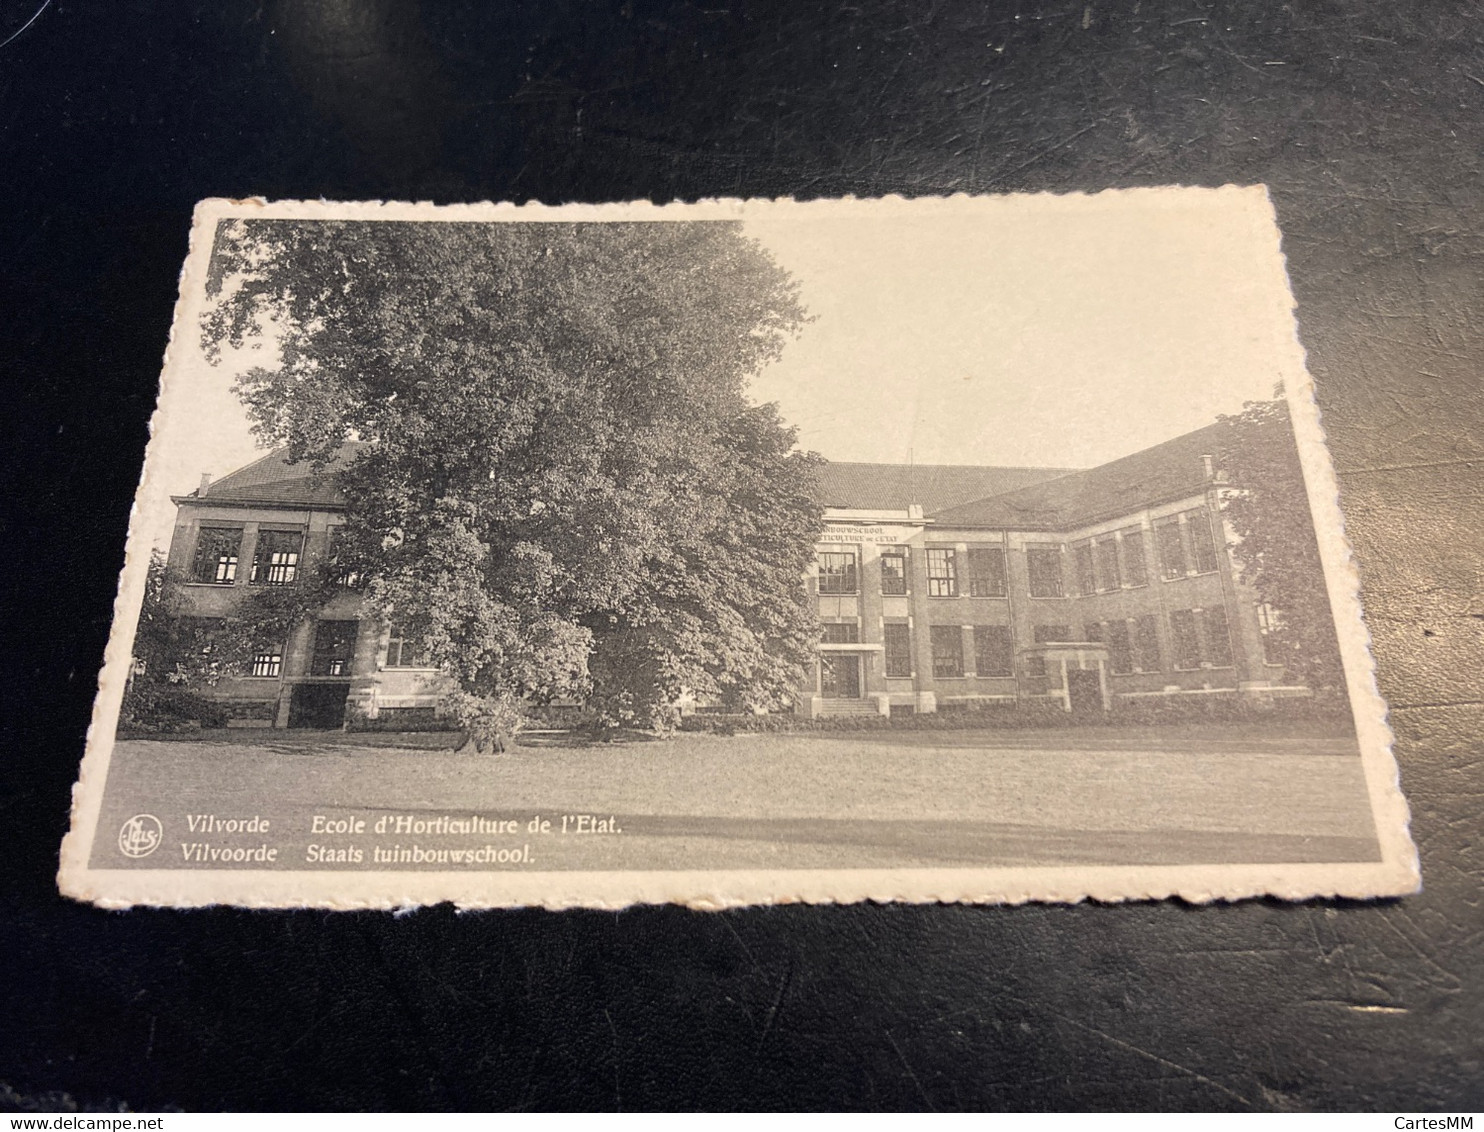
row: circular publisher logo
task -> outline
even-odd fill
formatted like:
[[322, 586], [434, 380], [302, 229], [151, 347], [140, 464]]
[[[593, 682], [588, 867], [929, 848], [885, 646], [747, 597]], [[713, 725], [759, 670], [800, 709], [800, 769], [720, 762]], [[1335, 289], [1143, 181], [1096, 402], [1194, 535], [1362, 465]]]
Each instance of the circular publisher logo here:
[[119, 850], [126, 856], [132, 858], [143, 858], [154, 852], [163, 841], [163, 829], [160, 821], [152, 815], [140, 814], [130, 818], [121, 827], [118, 839]]

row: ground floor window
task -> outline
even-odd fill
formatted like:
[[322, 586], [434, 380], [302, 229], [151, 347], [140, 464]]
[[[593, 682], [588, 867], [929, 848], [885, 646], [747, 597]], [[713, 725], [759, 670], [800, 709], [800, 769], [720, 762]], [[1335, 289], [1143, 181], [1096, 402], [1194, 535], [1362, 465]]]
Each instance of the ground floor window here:
[[999, 677], [1013, 675], [1013, 641], [1010, 627], [1002, 625], [974, 626], [975, 668], [978, 677]]
[[1279, 634], [1282, 625], [1281, 614], [1271, 605], [1264, 603], [1255, 607], [1260, 633], [1264, 662], [1269, 665], [1281, 665], [1285, 663]]
[[394, 624], [390, 629], [385, 667], [390, 668], [426, 667], [426, 659], [420, 641], [408, 627]]
[[1115, 674], [1132, 673], [1134, 665], [1129, 626], [1128, 621], [1118, 620], [1107, 623], [1106, 642], [1108, 651], [1110, 671]]
[[1220, 667], [1230, 666], [1233, 662], [1233, 657], [1227, 613], [1224, 607], [1215, 607], [1204, 610], [1205, 650], [1205, 657], [1213, 666]]
[[964, 673], [963, 636], [959, 625], [931, 626], [930, 633], [934, 677], [942, 678], [962, 677]]
[[1162, 671], [1163, 665], [1157, 624], [1154, 615], [1144, 615], [1135, 620], [1134, 631], [1135, 664], [1140, 672], [1155, 672]]
[[314, 676], [347, 676], [351, 674], [353, 654], [357, 635], [358, 622], [349, 620], [322, 620], [317, 623], [310, 674]]
[[884, 636], [884, 655], [885, 675], [890, 678], [910, 678], [913, 673], [910, 626], [905, 623], [888, 623], [883, 626]]
[[254, 653], [251, 664], [250, 672], [253, 677], [271, 677], [275, 678], [282, 675], [282, 649], [264, 649]]

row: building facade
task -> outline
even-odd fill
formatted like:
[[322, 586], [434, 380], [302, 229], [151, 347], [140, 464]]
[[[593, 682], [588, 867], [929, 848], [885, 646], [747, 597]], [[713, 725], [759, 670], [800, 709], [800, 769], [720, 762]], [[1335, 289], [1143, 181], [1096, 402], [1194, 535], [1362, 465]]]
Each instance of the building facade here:
[[[1265, 646], [1266, 612], [1237, 576], [1221, 516], [1221, 495], [1231, 489], [1214, 460], [1221, 441], [1218, 424], [1095, 469], [1070, 469], [830, 464], [822, 471], [824, 522], [808, 584], [824, 626], [817, 661], [794, 706], [801, 715], [870, 714], [1044, 702], [1074, 715], [1110, 710], [1119, 700], [1224, 694], [1295, 695]], [[207, 624], [226, 615], [253, 588], [303, 585], [329, 562], [344, 506], [330, 473], [317, 475], [274, 454], [181, 498], [169, 556], [178, 610]], [[420, 664], [415, 644], [395, 627], [356, 617], [357, 596], [348, 588], [282, 642], [263, 642], [246, 675], [223, 678], [212, 691], [235, 726], [338, 727], [348, 715], [394, 723], [432, 715], [443, 691], [438, 671]]]

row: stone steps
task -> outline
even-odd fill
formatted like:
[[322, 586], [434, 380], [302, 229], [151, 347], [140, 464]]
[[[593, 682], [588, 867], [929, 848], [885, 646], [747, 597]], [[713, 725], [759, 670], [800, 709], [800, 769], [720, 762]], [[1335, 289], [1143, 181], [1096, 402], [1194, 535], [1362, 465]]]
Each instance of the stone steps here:
[[875, 703], [868, 699], [837, 699], [825, 698], [820, 701], [819, 715], [832, 717], [845, 716], [873, 716], [878, 714]]

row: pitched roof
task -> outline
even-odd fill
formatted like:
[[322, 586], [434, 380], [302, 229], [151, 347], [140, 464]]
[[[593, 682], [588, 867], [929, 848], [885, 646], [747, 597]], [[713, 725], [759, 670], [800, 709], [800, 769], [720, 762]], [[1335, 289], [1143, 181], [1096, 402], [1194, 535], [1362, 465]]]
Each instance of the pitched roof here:
[[286, 449], [279, 449], [209, 485], [203, 497], [199, 489], [187, 498], [202, 498], [214, 502], [254, 503], [311, 505], [330, 508], [344, 506], [344, 497], [334, 479], [335, 473], [351, 461], [362, 445], [352, 443], [344, 446], [324, 469], [317, 470], [307, 462], [289, 463]]
[[1202, 455], [1218, 455], [1225, 445], [1226, 424], [1217, 423], [1112, 462], [1028, 487], [939, 511], [932, 516], [939, 525], [1023, 529], [1053, 529], [1074, 527], [1201, 491], [1207, 482]]
[[819, 468], [819, 502], [828, 507], [869, 510], [905, 510], [912, 504], [921, 504], [925, 514], [1064, 476], [1073, 469], [948, 465], [914, 465], [831, 462]]

